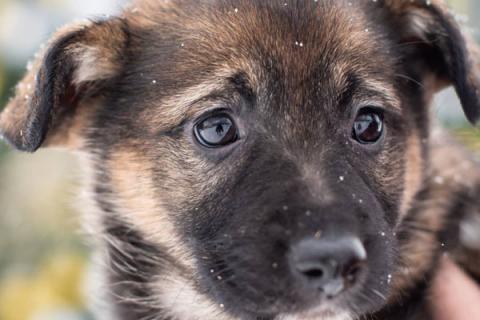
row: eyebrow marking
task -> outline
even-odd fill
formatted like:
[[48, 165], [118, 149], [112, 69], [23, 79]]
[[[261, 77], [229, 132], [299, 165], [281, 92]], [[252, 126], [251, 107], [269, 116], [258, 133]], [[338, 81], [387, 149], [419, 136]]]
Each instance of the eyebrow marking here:
[[399, 113], [402, 111], [401, 107], [401, 103], [400, 99], [395, 92], [393, 85], [388, 83], [384, 81], [380, 81], [375, 79], [364, 79], [361, 86], [363, 90], [367, 90], [370, 91], [376, 95], [381, 97], [383, 101], [389, 105], [394, 111]]
[[[390, 83], [369, 78], [361, 78], [349, 71], [344, 77], [343, 84], [343, 89], [339, 95], [338, 100], [340, 106], [347, 106], [353, 103], [358, 103], [362, 102], [380, 100], [376, 102], [390, 106], [393, 112], [401, 112], [400, 103], [400, 99], [395, 93], [394, 87]], [[362, 97], [363, 96], [368, 95], [368, 98]]]
[[255, 95], [248, 76], [244, 71], [238, 71], [227, 67], [223, 67], [212, 73], [205, 79], [200, 79], [198, 84], [181, 89], [173, 95], [167, 97], [159, 102], [153, 119], [151, 119], [152, 115], [145, 115], [150, 117], [149, 121], [152, 132], [170, 133], [174, 133], [176, 127], [186, 123], [187, 119], [194, 117], [200, 112], [205, 109], [205, 103], [198, 103], [203, 100], [208, 101], [209, 99], [213, 101], [217, 98], [225, 97], [229, 89], [236, 92], [249, 99], [253, 99]]

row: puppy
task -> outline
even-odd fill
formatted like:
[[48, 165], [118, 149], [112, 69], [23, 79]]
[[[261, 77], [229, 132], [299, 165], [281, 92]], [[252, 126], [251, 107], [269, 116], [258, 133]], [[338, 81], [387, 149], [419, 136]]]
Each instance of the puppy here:
[[35, 61], [1, 116], [0, 125], [5, 140], [19, 150], [33, 152], [41, 147], [61, 146], [76, 151], [85, 161], [89, 208], [87, 219], [102, 261], [109, 315], [100, 315], [101, 319], [278, 319], [431, 319], [426, 304], [431, 278], [444, 251], [473, 276], [479, 278], [480, 170], [470, 155], [433, 127], [429, 107], [434, 92], [453, 84], [467, 117], [473, 124], [480, 118], [480, 53], [440, 1], [408, 0], [349, 1], [327, 0], [172, 0], [168, 1], [140, 0], [117, 17], [71, 25], [57, 32]]

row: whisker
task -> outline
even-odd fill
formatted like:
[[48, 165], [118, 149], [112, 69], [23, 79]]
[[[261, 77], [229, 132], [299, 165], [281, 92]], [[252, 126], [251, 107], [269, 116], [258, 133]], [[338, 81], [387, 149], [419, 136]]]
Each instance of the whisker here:
[[416, 80], [406, 75], [400, 74], [395, 74], [394, 76], [405, 79], [414, 83], [418, 85], [419, 87], [424, 88], [425, 88], [423, 84]]
[[381, 293], [377, 290], [375, 289], [371, 289], [372, 292], [381, 298], [385, 301], [387, 300], [386, 296]]

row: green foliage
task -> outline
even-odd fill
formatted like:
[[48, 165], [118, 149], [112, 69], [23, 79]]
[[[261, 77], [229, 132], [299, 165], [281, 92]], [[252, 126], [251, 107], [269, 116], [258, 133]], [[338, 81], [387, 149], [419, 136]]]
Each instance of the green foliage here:
[[457, 137], [470, 148], [476, 151], [480, 152], [480, 128], [474, 127], [466, 127], [464, 128], [456, 129], [454, 132]]

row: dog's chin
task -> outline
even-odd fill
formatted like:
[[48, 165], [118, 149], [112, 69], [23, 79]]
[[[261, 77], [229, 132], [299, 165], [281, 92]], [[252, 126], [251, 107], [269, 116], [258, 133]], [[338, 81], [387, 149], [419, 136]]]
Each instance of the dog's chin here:
[[350, 313], [340, 309], [336, 308], [333, 306], [321, 306], [306, 311], [293, 314], [286, 314], [280, 315], [274, 320], [352, 320], [353, 318]]
[[296, 305], [290, 305], [287, 303], [279, 304], [273, 303], [269, 308], [246, 308], [238, 309], [234, 312], [235, 318], [246, 319], [261, 319], [284, 320], [352, 320], [355, 313], [348, 309], [341, 306], [341, 303], [337, 303], [334, 301], [319, 301], [317, 305], [308, 307]]

